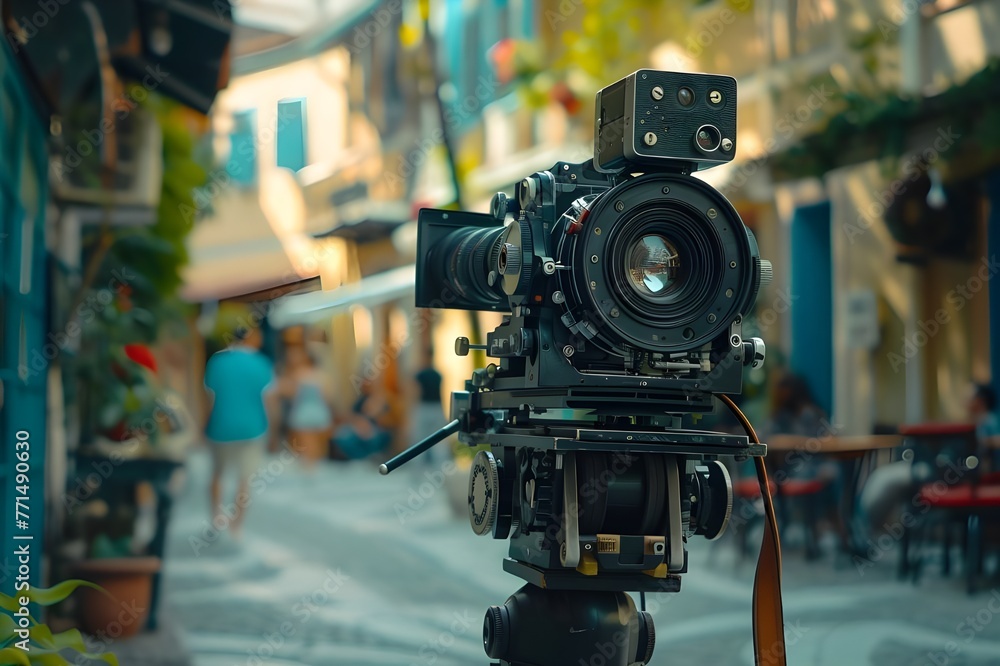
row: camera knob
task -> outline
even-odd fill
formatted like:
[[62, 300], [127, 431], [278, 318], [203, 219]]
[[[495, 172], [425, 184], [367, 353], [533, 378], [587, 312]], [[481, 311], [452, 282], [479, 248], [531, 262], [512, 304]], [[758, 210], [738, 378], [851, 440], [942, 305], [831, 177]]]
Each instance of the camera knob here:
[[491, 204], [491, 212], [494, 218], [502, 222], [504, 221], [509, 210], [510, 199], [505, 192], [499, 192], [494, 195]]
[[510, 243], [505, 243], [501, 252], [500, 264], [501, 272], [505, 275], [516, 275], [520, 273], [522, 262], [521, 254], [518, 247]]
[[760, 338], [755, 337], [743, 341], [744, 365], [754, 368], [760, 367], [764, 362], [766, 354], [766, 347], [764, 341]]
[[773, 268], [771, 260], [761, 259], [760, 262], [760, 286], [763, 287], [771, 284], [773, 277]]

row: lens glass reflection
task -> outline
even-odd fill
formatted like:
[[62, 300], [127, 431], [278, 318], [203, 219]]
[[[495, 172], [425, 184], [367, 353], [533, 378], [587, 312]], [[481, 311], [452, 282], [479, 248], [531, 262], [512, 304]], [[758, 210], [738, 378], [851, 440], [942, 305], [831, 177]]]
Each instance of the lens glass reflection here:
[[659, 234], [650, 234], [640, 238], [633, 243], [626, 256], [626, 270], [633, 288], [642, 296], [663, 296], [675, 290], [679, 283], [680, 259], [677, 249], [671, 241]]

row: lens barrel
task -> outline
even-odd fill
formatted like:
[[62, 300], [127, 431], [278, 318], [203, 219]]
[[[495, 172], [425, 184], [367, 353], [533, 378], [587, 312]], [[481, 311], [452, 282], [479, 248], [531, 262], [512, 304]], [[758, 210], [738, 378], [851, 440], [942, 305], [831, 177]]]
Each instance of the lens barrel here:
[[[436, 283], [448, 287], [467, 303], [484, 310], [504, 309], [508, 301], [500, 286], [499, 276], [495, 274], [498, 258], [502, 244], [503, 227], [484, 228], [459, 228], [447, 235], [438, 247], [434, 248], [430, 269], [436, 272]], [[492, 286], [490, 273], [494, 272]]]

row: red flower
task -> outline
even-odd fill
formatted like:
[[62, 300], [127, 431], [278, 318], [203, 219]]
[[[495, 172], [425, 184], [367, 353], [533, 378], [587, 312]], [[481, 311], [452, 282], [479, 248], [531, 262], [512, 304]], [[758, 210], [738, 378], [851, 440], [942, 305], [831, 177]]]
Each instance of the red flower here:
[[151, 351], [146, 345], [138, 344], [128, 344], [123, 347], [127, 357], [134, 362], [147, 368], [156, 374], [157, 366], [156, 360]]

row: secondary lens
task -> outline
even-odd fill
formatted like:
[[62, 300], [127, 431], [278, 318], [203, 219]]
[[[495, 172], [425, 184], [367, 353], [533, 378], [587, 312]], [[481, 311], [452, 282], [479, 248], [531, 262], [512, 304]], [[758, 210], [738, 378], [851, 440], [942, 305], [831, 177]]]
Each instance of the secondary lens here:
[[697, 131], [695, 135], [695, 143], [698, 149], [707, 153], [716, 151], [719, 147], [721, 143], [721, 134], [718, 128], [713, 125], [703, 125]]
[[634, 289], [642, 296], [662, 296], [676, 290], [679, 284], [680, 256], [674, 244], [664, 236], [657, 234], [650, 234], [642, 237], [633, 243], [626, 255], [626, 272]]

